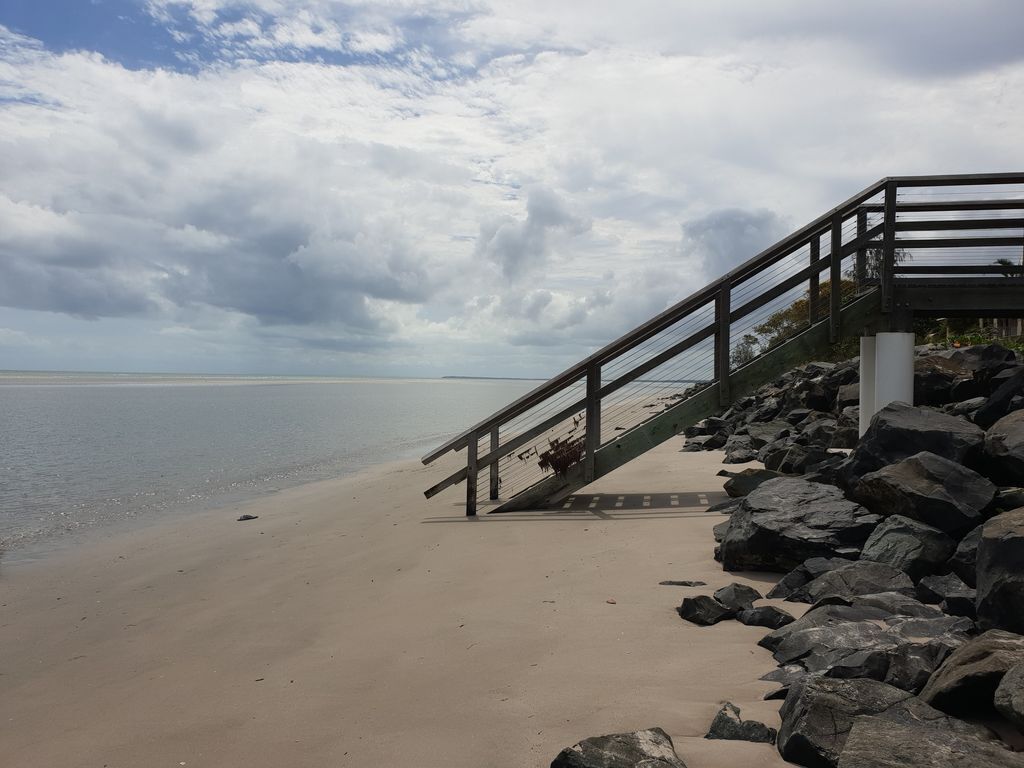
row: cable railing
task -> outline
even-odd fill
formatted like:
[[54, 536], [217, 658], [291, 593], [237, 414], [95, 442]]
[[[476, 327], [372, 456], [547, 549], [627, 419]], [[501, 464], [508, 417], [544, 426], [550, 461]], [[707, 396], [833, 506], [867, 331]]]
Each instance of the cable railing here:
[[[895, 177], [880, 180], [778, 243], [433, 450], [421, 459], [425, 465], [452, 451], [466, 450], [465, 466], [424, 492], [428, 498], [455, 484], [466, 482], [466, 514], [475, 516], [479, 501], [495, 502], [505, 509], [517, 503], [540, 502], [542, 494], [580, 487], [666, 437], [664, 421], [700, 400], [707, 408], [724, 408], [733, 400], [732, 379], [753, 364], [741, 378], [745, 387], [758, 361], [815, 328], [829, 344], [845, 335], [859, 335], [863, 326], [844, 328], [844, 313], [865, 312], [869, 300], [884, 315], [901, 309], [893, 303], [899, 282], [944, 279], [1024, 277], [1024, 174], [984, 174], [980, 175]], [[772, 330], [771, 321], [787, 312], [784, 327]], [[802, 317], [791, 316], [797, 306], [805, 306]]]

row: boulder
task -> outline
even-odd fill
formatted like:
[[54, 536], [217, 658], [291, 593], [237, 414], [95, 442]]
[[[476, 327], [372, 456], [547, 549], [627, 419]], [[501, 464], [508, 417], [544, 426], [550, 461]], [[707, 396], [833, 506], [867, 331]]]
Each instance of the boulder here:
[[856, 447], [860, 437], [858, 426], [840, 426], [834, 432], [828, 446], [829, 450], [842, 449], [852, 449]]
[[802, 435], [812, 443], [823, 446], [827, 446], [831, 440], [833, 434], [838, 425], [836, 419], [826, 418], [814, 421], [801, 431]]
[[710, 739], [738, 740], [774, 744], [777, 733], [776, 729], [769, 727], [762, 722], [741, 719], [741, 710], [730, 702], [725, 702], [717, 714], [704, 738]]
[[964, 463], [979, 452], [984, 441], [984, 433], [981, 428], [963, 418], [894, 401], [875, 414], [859, 445], [852, 453], [846, 481], [849, 487], [855, 486], [855, 479], [924, 451], [930, 452], [959, 463]]
[[799, 589], [809, 582], [832, 569], [851, 562], [848, 558], [829, 558], [817, 557], [810, 558], [790, 571], [765, 595], [772, 600], [776, 598], [787, 599]]
[[765, 636], [758, 644], [769, 649], [780, 664], [800, 664], [808, 673], [835, 678], [863, 677], [881, 681], [911, 692], [921, 691], [934, 672], [949, 654], [968, 640], [974, 624], [969, 619], [946, 616], [920, 618], [890, 615], [887, 610], [866, 605], [847, 606], [829, 605], [812, 610], [799, 619]]
[[915, 359], [914, 366], [914, 401], [916, 405], [933, 406], [939, 406], [944, 405], [952, 400], [952, 386], [957, 378], [963, 376], [966, 372], [964, 368], [956, 362], [941, 356], [930, 355]]
[[863, 560], [846, 563], [828, 571], [805, 585], [790, 596], [790, 600], [801, 602], [815, 602], [827, 596], [837, 596], [849, 598], [883, 592], [896, 592], [909, 596], [914, 595], [914, 586], [908, 575], [901, 570], [885, 563]]
[[735, 611], [746, 610], [752, 608], [755, 601], [764, 597], [757, 590], [746, 585], [734, 582], [714, 592], [713, 596], [719, 603]]
[[1020, 633], [1024, 632], [1024, 507], [1015, 510], [1002, 513], [984, 524], [977, 550], [977, 608], [978, 622], [982, 629], [999, 628]]
[[752, 446], [756, 449], [781, 437], [784, 437], [791, 432], [792, 426], [786, 420], [781, 420], [763, 421], [755, 421], [745, 426], [744, 430], [751, 440]]
[[959, 543], [953, 555], [948, 562], [948, 567], [970, 587], [976, 587], [976, 570], [977, 550], [981, 537], [983, 525], [979, 525], [967, 534]]
[[854, 490], [854, 498], [872, 512], [885, 515], [895, 514], [923, 522], [949, 534], [962, 534], [982, 522], [982, 512], [992, 502], [997, 490], [994, 484], [981, 475], [960, 464], [930, 452], [922, 452], [861, 477]]
[[777, 740], [778, 749], [783, 759], [811, 768], [830, 768], [837, 765], [856, 718], [863, 715], [873, 715], [895, 723], [927, 724], [969, 737], [977, 737], [984, 733], [981, 729], [950, 717], [928, 705], [912, 694], [881, 682], [865, 679], [837, 679], [810, 677], [792, 684], [780, 712], [782, 723]]
[[746, 435], [734, 435], [729, 436], [724, 446], [726, 455], [722, 463], [729, 464], [735, 464], [746, 463], [756, 460], [758, 450], [754, 447], [752, 439]]
[[999, 370], [1007, 364], [1012, 364], [1016, 359], [1015, 352], [995, 343], [986, 345], [976, 345], [969, 347], [943, 351], [935, 354], [947, 357], [956, 362], [966, 370], [972, 372], [987, 370]]
[[954, 573], [949, 574], [928, 576], [920, 580], [918, 584], [918, 595], [924, 603], [939, 604], [942, 610], [949, 615], [962, 616], [974, 619], [976, 615], [976, 590], [970, 587], [965, 583]]
[[785, 448], [774, 451], [765, 457], [764, 462], [766, 468], [786, 475], [802, 474], [812, 465], [817, 464], [828, 458], [830, 454], [823, 448], [796, 444], [792, 444]]
[[932, 605], [928, 605], [917, 599], [898, 592], [886, 591], [887, 592], [871, 593], [844, 598], [844, 603], [853, 606], [866, 606], [880, 609], [885, 611], [892, 616], [901, 616], [921, 618], [937, 618], [943, 615], [942, 611]]
[[1024, 758], [991, 741], [985, 741], [941, 721], [929, 722], [902, 721], [883, 717], [862, 715], [854, 719], [838, 762], [838, 768], [1021, 768], [1024, 764]]
[[1024, 730], [1024, 661], [1011, 667], [1002, 678], [994, 693], [994, 703], [996, 710], [1019, 729]]
[[849, 406], [858, 406], [860, 401], [860, 388], [859, 383], [853, 383], [840, 386], [837, 394], [836, 407], [840, 410]]
[[684, 598], [677, 611], [682, 618], [699, 625], [706, 626], [712, 625], [726, 619], [732, 619], [735, 615], [735, 610], [724, 606], [712, 597], [705, 595]]
[[657, 727], [644, 730], [589, 738], [561, 751], [551, 763], [549, 768], [686, 768], [685, 762], [676, 754], [672, 740], [663, 729]]
[[973, 417], [976, 424], [985, 429], [989, 428], [1008, 414], [1011, 408], [1011, 403], [1014, 397], [1024, 394], [1024, 366], [1018, 366], [999, 385], [988, 398], [985, 403], [975, 412]]
[[935, 572], [954, 554], [956, 542], [938, 529], [918, 521], [899, 515], [892, 515], [879, 524], [865, 543], [860, 556], [863, 561], [872, 561], [889, 565], [915, 579]]
[[726, 570], [757, 570], [788, 571], [812, 557], [828, 557], [856, 553], [880, 519], [856, 503], [846, 500], [838, 488], [794, 478], [780, 478], [765, 482], [743, 500], [732, 515], [732, 523], [721, 545], [722, 564]]
[[765, 627], [776, 629], [791, 623], [795, 620], [791, 614], [773, 606], [762, 606], [738, 611], [735, 618], [744, 625]]
[[1012, 667], [1024, 661], [1024, 636], [994, 628], [967, 642], [952, 652], [942, 665], [931, 677], [921, 693], [921, 699], [946, 712], [981, 715], [992, 710], [994, 693], [1003, 676]]
[[724, 490], [731, 498], [739, 498], [747, 495], [768, 480], [781, 477], [780, 473], [773, 470], [749, 468], [733, 474], [724, 484]]
[[1019, 507], [1024, 507], [1024, 487], [999, 487], [992, 505], [993, 509], [998, 512], [1013, 510]]
[[951, 404], [949, 412], [954, 415], [963, 416], [968, 416], [976, 412], [985, 402], [987, 398], [979, 396], [956, 402]]
[[1018, 410], [998, 420], [987, 431], [984, 438], [985, 470], [989, 476], [1010, 484], [1021, 484], [1024, 480], [1024, 410]]
[[731, 524], [731, 520], [725, 520], [713, 526], [713, 536], [715, 541], [719, 543], [723, 540], [728, 530], [729, 525]]

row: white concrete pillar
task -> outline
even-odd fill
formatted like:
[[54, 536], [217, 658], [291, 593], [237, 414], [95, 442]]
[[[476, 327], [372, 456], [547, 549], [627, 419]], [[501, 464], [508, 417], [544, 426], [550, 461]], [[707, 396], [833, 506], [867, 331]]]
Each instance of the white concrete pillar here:
[[876, 341], [874, 336], [861, 336], [860, 341], [860, 362], [859, 405], [859, 433], [862, 437], [866, 431], [875, 412]]
[[897, 332], [877, 333], [876, 340], [874, 406], [876, 412], [892, 402], [897, 401], [913, 404], [914, 375], [914, 350], [915, 338], [913, 333]]

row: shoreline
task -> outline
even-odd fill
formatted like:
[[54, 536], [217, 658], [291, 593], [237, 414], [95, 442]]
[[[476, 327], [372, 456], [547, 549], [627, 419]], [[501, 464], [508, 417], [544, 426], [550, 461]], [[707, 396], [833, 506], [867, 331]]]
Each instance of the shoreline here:
[[[256, 766], [419, 762], [428, 766], [547, 765], [561, 749], [589, 735], [660, 725], [668, 731], [690, 768], [743, 764], [784, 765], [772, 746], [702, 739], [724, 698], [741, 705], [745, 716], [777, 724], [777, 705], [759, 700], [773, 685], [756, 679], [775, 667], [769, 653], [754, 646], [764, 630], [740, 625], [699, 628], [681, 620], [674, 610], [683, 597], [739, 580], [762, 588], [775, 574], [725, 574], [713, 560], [711, 527], [724, 518], [703, 509], [721, 498], [720, 454], [681, 454], [675, 439], [585, 489], [593, 494], [679, 494], [679, 507], [532, 513], [464, 519], [458, 491], [425, 502], [421, 490], [448, 467], [397, 461], [342, 478], [309, 483], [224, 509], [225, 514], [164, 521], [38, 561], [5, 567], [0, 662], [6, 685], [0, 713], [9, 725], [0, 736], [0, 750], [12, 765], [246, 764]], [[703, 579], [709, 586], [694, 589], [658, 586], [663, 579]], [[260, 515], [256, 521], [235, 522], [241, 512]]]

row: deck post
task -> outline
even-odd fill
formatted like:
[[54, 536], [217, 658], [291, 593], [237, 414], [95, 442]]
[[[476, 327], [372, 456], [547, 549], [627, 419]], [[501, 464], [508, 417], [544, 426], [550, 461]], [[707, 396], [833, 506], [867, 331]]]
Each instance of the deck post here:
[[876, 336], [876, 358], [874, 396], [874, 407], [876, 412], [894, 401], [901, 401], [910, 405], [914, 405], [914, 346], [915, 338], [913, 332], [879, 332]]
[[893, 281], [895, 257], [897, 189], [897, 182], [893, 180], [888, 180], [885, 186], [884, 218], [882, 256], [880, 268], [881, 304], [882, 312], [891, 312], [893, 305]]
[[595, 455], [601, 444], [601, 400], [599, 394], [601, 386], [601, 366], [595, 362], [587, 367], [586, 388], [586, 419], [584, 477], [585, 482], [592, 482], [595, 478]]
[[829, 338], [831, 344], [839, 342], [841, 331], [842, 283], [842, 227], [843, 217], [841, 213], [837, 213], [832, 216], [831, 227], [830, 284]]
[[[867, 248], [863, 244], [856, 252], [855, 263], [855, 289], [858, 293], [863, 289], [866, 278], [866, 264]], [[858, 209], [857, 214], [857, 226], [856, 235], [858, 239], [865, 235], [867, 231], [867, 212], [862, 209]]]
[[714, 361], [715, 365], [715, 371], [718, 381], [719, 404], [724, 408], [731, 403], [731, 396], [729, 383], [730, 363], [730, 324], [731, 302], [731, 280], [725, 279], [722, 283], [716, 298], [716, 328]]
[[[494, 461], [489, 468], [490, 489], [489, 498], [496, 501], [499, 497], [499, 461]], [[492, 453], [499, 448], [499, 426], [495, 426], [490, 433], [490, 442], [489, 449]]]
[[466, 517], [475, 517], [477, 510], [477, 492], [478, 470], [477, 462], [478, 456], [478, 436], [474, 431], [469, 437], [467, 443], [467, 465], [466, 488]]
[[[817, 271], [810, 278], [808, 296], [808, 303], [809, 325], [813, 325], [817, 322], [818, 316], [818, 307], [820, 291], [820, 277]], [[809, 260], [812, 265], [816, 263], [820, 257], [820, 235], [815, 235], [809, 240], [810, 251]]]

